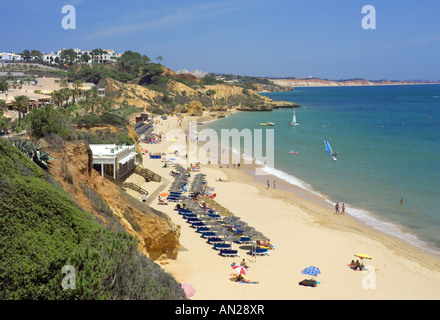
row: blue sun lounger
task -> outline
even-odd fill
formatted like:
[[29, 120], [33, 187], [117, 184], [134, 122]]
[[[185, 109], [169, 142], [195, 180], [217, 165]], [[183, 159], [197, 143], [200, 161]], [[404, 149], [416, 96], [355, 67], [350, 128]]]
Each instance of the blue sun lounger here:
[[197, 228], [196, 232], [199, 233], [206, 232], [210, 230], [208, 227], [197, 227]]
[[179, 209], [178, 214], [192, 213], [192, 211], [188, 209]]
[[251, 252], [250, 250], [249, 254], [254, 255], [261, 256], [265, 255], [269, 255], [269, 250], [264, 248], [258, 248], [256, 249], [251, 249]]
[[205, 227], [206, 225], [206, 224], [200, 221], [198, 222], [193, 222], [191, 226], [193, 228], [201, 227]]
[[220, 255], [226, 257], [238, 257], [239, 255], [238, 250], [226, 249], [221, 249], [220, 251]]
[[237, 243], [244, 244], [249, 244], [253, 242], [250, 237], [241, 237], [240, 240], [237, 240]]
[[206, 231], [208, 232], [202, 232], [202, 233], [201, 237], [204, 238], [212, 237], [216, 236], [216, 233], [211, 231]]
[[213, 248], [216, 250], [229, 249], [231, 248], [231, 244], [227, 243], [215, 243]]
[[220, 239], [222, 238], [216, 237], [211, 237], [213, 238], [209, 238], [207, 242], [210, 244], [219, 244], [224, 243], [224, 240]]

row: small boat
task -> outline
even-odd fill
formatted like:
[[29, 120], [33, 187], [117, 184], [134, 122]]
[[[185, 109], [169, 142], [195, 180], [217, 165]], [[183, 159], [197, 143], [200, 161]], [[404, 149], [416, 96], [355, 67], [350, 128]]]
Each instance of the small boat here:
[[292, 122], [287, 125], [291, 126], [299, 125], [296, 120], [295, 109], [293, 109], [293, 115]]
[[326, 138], [324, 140], [327, 153], [336, 161], [337, 160], [335, 156], [337, 154], [333, 153], [333, 152], [329, 143]]
[[272, 122], [269, 122], [265, 123], [260, 123], [261, 126], [274, 126], [274, 123]]

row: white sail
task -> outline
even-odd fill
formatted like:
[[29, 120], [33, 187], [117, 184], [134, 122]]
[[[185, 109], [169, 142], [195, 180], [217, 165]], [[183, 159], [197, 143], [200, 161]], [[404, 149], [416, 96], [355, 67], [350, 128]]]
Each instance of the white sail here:
[[287, 125], [291, 126], [299, 125], [296, 120], [295, 109], [293, 109], [293, 115], [292, 122]]

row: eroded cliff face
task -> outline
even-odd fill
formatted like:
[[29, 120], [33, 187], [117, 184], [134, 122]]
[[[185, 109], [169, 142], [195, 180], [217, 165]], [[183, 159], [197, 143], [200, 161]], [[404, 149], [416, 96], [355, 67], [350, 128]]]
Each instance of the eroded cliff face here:
[[[81, 207], [93, 215], [109, 229], [124, 231], [132, 235], [139, 240], [138, 250], [154, 260], [165, 258], [176, 259], [179, 247], [180, 227], [174, 224], [168, 216], [147, 206], [138, 200], [132, 197], [108, 180], [100, 176], [98, 172], [92, 168], [91, 151], [86, 143], [78, 142], [56, 147], [49, 145], [45, 148], [57, 159], [52, 162], [50, 173], [75, 200]], [[111, 209], [106, 210], [105, 203]], [[100, 198], [105, 204], [101, 204]]]
[[283, 87], [324, 87], [347, 86], [363, 86], [386, 85], [397, 85], [412, 84], [416, 84], [419, 82], [403, 81], [392, 81], [388, 80], [376, 81], [371, 81], [363, 79], [343, 80], [329, 80], [317, 78], [308, 78], [304, 79], [267, 79], [277, 85]]
[[142, 85], [121, 83], [109, 77], [100, 83], [100, 86], [104, 87], [106, 91], [106, 97], [120, 104], [125, 102], [129, 105], [133, 105], [139, 107], [148, 112], [159, 109], [168, 114], [174, 113], [174, 108], [180, 111], [185, 110], [191, 102], [197, 101], [203, 106], [204, 110], [211, 111], [224, 111], [228, 109], [233, 109], [241, 111], [270, 111], [275, 108], [286, 107], [299, 107], [295, 103], [274, 101], [251, 90], [243, 90], [243, 88], [229, 84], [204, 85], [195, 89], [172, 79], [167, 80], [165, 89], [166, 94], [152, 90]]

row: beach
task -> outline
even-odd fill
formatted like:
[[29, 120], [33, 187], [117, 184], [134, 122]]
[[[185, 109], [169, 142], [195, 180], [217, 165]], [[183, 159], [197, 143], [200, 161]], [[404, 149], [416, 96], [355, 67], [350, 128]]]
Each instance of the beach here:
[[[276, 190], [273, 186], [274, 177], [253, 176], [254, 165], [242, 165], [239, 169], [232, 166], [219, 168], [217, 164], [202, 164], [200, 172], [191, 172], [191, 180], [199, 173], [205, 174], [208, 186], [215, 187], [216, 201], [269, 238], [275, 249], [269, 251], [269, 256], [258, 256], [254, 263], [249, 253], [249, 245], [233, 244], [234, 249], [238, 249], [240, 257], [221, 257], [174, 209], [176, 203], [158, 204], [157, 193], [166, 192], [174, 178], [169, 175], [173, 167], [164, 168], [161, 159], [150, 159], [146, 152], [143, 156], [143, 166], [162, 176], [162, 182], [138, 182], [140, 186], [149, 192], [148, 205], [166, 213], [176, 224], [181, 225], [180, 249], [176, 260], [160, 260], [156, 261], [165, 271], [170, 273], [181, 283], [190, 283], [197, 290], [191, 300], [313, 300], [340, 300], [344, 299], [369, 300], [416, 300], [440, 298], [440, 260], [399, 240], [368, 228], [347, 215], [336, 215], [334, 208], [316, 195], [278, 180]], [[187, 130], [189, 121], [201, 118], [185, 116], [180, 127], [176, 117], [170, 116], [155, 126], [155, 132], [164, 135], [169, 130], [176, 128]], [[259, 283], [238, 283], [230, 280], [233, 273], [231, 263], [239, 264], [244, 258], [249, 268], [246, 278]], [[320, 283], [315, 288], [298, 285], [301, 280], [313, 278], [300, 272], [310, 266], [319, 267], [321, 273], [314, 278]], [[157, 144], [140, 144], [141, 149], [150, 151], [168, 153], [173, 141], [163, 141]], [[363, 261], [369, 271], [354, 271], [348, 265], [353, 260], [359, 259], [354, 254], [369, 254], [373, 259]], [[266, 178], [270, 180], [270, 188], [265, 187]], [[139, 179], [134, 175], [128, 179]], [[219, 178], [228, 182], [218, 182]], [[186, 154], [179, 150], [181, 156]]]

